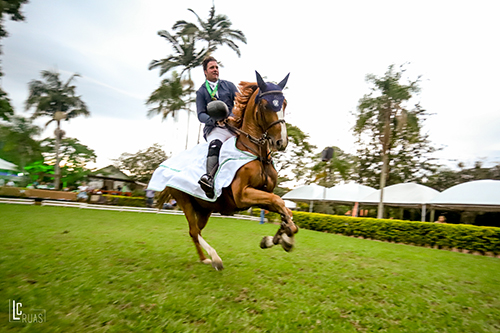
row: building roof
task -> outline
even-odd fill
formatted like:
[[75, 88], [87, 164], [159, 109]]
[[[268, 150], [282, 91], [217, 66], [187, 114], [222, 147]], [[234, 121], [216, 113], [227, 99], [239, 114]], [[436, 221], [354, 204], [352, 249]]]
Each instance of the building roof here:
[[133, 179], [124, 173], [116, 167], [113, 165], [109, 165], [109, 166], [102, 168], [92, 172], [92, 174], [88, 176], [90, 177], [94, 177], [98, 178], [109, 179], [127, 181], [132, 181]]

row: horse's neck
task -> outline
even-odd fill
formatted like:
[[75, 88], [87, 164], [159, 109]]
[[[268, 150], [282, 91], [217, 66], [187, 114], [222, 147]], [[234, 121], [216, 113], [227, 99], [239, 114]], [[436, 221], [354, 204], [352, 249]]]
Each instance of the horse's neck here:
[[[254, 140], [259, 140], [263, 137], [263, 132], [253, 115], [253, 112], [248, 112], [248, 109], [244, 117], [242, 122], [241, 131], [245, 133], [238, 136], [238, 141], [243, 144], [244, 150], [249, 151], [254, 154], [257, 154], [261, 159], [266, 160], [269, 152], [269, 147], [266, 145], [257, 144]], [[250, 139], [246, 134], [250, 135], [254, 139]]]
[[257, 120], [255, 116], [255, 112], [254, 107], [250, 108], [247, 107], [247, 109], [245, 112], [242, 123], [241, 128], [242, 131], [252, 136], [257, 139], [261, 137], [263, 134], [262, 130], [258, 124]]

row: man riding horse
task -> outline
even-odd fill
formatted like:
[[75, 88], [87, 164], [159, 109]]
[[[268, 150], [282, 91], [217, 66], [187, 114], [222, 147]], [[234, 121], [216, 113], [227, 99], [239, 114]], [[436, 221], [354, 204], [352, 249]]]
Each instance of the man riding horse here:
[[212, 199], [215, 195], [214, 190], [214, 177], [219, 166], [219, 156], [222, 143], [235, 135], [224, 126], [223, 120], [228, 117], [232, 120], [232, 111], [237, 88], [232, 82], [219, 79], [219, 67], [215, 58], [211, 57], [206, 57], [203, 62], [203, 67], [206, 80], [196, 93], [196, 102], [198, 118], [201, 122], [205, 124], [204, 131], [204, 137], [209, 144], [206, 167], [206, 174], [203, 175], [198, 182], [208, 197]]
[[275, 235], [264, 237], [260, 243], [261, 248], [268, 248], [279, 244], [288, 252], [294, 247], [294, 235], [299, 230], [293, 222], [292, 213], [281, 198], [273, 193], [278, 177], [277, 172], [272, 162], [271, 152], [285, 150], [288, 141], [284, 117], [286, 105], [283, 91], [288, 79], [288, 75], [278, 84], [264, 82], [261, 76], [256, 72], [257, 83], [240, 82], [238, 92], [232, 83], [218, 79], [218, 65], [214, 58], [208, 58], [204, 63], [204, 70], [207, 80], [197, 93], [198, 118], [205, 123], [205, 137], [210, 144], [201, 144], [188, 151], [184, 151], [162, 163], [152, 176], [148, 188], [161, 192], [158, 203], [159, 207], [171, 198], [175, 199], [184, 213], [189, 224], [189, 233], [194, 243], [201, 262], [212, 265], [217, 271], [223, 269], [222, 261], [215, 249], [210, 246], [201, 235], [212, 213], [227, 215], [255, 206], [280, 214], [283, 222]]

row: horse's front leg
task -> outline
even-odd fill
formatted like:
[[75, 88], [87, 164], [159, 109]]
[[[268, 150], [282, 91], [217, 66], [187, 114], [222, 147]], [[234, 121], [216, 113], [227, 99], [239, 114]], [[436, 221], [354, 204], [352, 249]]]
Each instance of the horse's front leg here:
[[298, 232], [298, 227], [294, 224], [292, 211], [286, 207], [284, 201], [278, 196], [274, 194], [247, 187], [235, 195], [235, 200], [237, 205], [246, 206], [256, 206], [263, 207], [268, 210], [281, 214], [282, 218], [282, 223], [280, 228], [274, 237], [270, 236], [267, 236], [263, 238], [260, 244], [261, 248], [268, 248], [274, 245], [281, 244], [286, 251], [292, 251], [294, 244], [294, 234]]

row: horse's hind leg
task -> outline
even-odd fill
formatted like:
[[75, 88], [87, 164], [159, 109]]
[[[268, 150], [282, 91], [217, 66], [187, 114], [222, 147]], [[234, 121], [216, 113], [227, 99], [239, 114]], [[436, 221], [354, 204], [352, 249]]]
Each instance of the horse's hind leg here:
[[[211, 264], [217, 270], [222, 270], [223, 266], [222, 261], [215, 250], [201, 237], [201, 231], [206, 225], [211, 214], [211, 212], [203, 209], [200, 207], [192, 200], [190, 196], [182, 192], [172, 189], [173, 195], [182, 209], [185, 215], [189, 225], [189, 233], [193, 241], [201, 262], [207, 264]], [[205, 255], [203, 248], [211, 258], [209, 260]]]
[[[203, 239], [201, 235], [201, 231], [207, 223], [211, 213], [205, 213], [198, 211], [194, 213], [197, 215], [197, 224], [196, 228], [193, 228], [193, 233], [191, 230], [191, 222], [190, 225], [190, 234], [199, 249], [199, 244], [207, 252], [211, 259], [206, 259], [200, 260], [206, 264], [210, 264], [211, 262], [213, 268], [217, 270], [223, 270], [223, 264], [221, 259], [214, 248], [213, 248]], [[194, 234], [197, 237], [193, 237]]]

